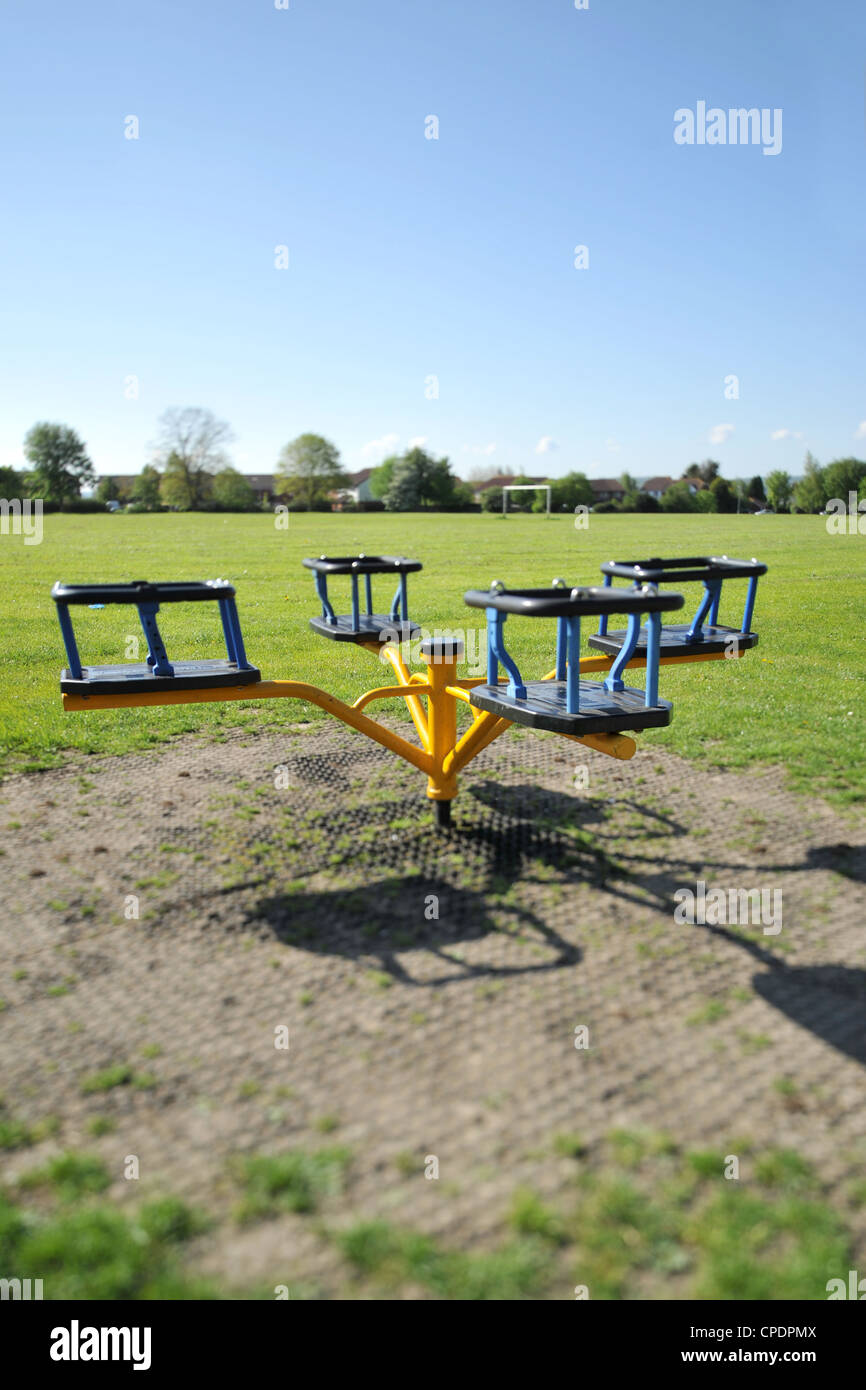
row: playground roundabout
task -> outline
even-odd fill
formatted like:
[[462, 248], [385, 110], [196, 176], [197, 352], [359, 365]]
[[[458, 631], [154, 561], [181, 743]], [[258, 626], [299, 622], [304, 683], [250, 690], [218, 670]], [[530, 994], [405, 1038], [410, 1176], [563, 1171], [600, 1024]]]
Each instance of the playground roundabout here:
[[[330, 1297], [562, 1298], [589, 1287], [593, 1297], [822, 1297], [826, 1268], [866, 1256], [866, 1121], [858, 1081], [866, 1057], [863, 826], [789, 789], [782, 771], [699, 767], [640, 738], [670, 721], [674, 706], [661, 695], [666, 665], [749, 660], [761, 562], [720, 556], [606, 562], [601, 585], [469, 589], [464, 603], [486, 616], [487, 676], [460, 676], [464, 646], [455, 634], [423, 638], [409, 608], [407, 577], [422, 566], [401, 556], [308, 558], [322, 612], [309, 623], [323, 647], [352, 642], [382, 681], [348, 703], [309, 682], [265, 677], [246, 651], [233, 585], [224, 581], [57, 584], [52, 589], [68, 663], [59, 681], [66, 713], [204, 702], [283, 701], [285, 724], [185, 734], [148, 752], [71, 757], [60, 770], [9, 777], [4, 785], [6, 908], [0, 939], [8, 966], [0, 1058], [14, 1113], [0, 1100], [0, 1130], [12, 1184], [94, 1184], [135, 1221], [159, 1219], [165, 1240], [186, 1242], [183, 1277], [237, 1297]], [[147, 661], [95, 666], [78, 648], [74, 612], [135, 607], [147, 645]], [[220, 616], [226, 658], [168, 655], [158, 614], [175, 603]], [[534, 678], [521, 671], [505, 639], [511, 618], [549, 625], [551, 670]], [[373, 604], [374, 577], [398, 579], [391, 606]], [[733, 620], [726, 580], [746, 581], [743, 616]], [[335, 612], [329, 586], [349, 579], [349, 611]], [[686, 587], [700, 585], [696, 610], [682, 622]], [[87, 1209], [90, 1241], [109, 1217]], [[718, 1189], [733, 1162], [744, 1185]], [[581, 623], [597, 620], [582, 654]]]

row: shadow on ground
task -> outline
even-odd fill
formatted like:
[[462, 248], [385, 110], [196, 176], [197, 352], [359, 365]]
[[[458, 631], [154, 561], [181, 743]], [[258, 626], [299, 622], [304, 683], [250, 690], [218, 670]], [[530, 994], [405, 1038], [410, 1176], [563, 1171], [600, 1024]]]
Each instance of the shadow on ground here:
[[[529, 781], [506, 785], [489, 779], [470, 785], [455, 809], [455, 823], [448, 831], [434, 831], [428, 812], [415, 796], [399, 804], [313, 814], [306, 827], [326, 830], [324, 861], [307, 860], [306, 877], [326, 870], [340, 885], [314, 888], [296, 879], [286, 890], [258, 895], [246, 920], [266, 923], [281, 942], [319, 954], [374, 959], [393, 979], [431, 989], [454, 981], [455, 973], [478, 977], [544, 973], [578, 965], [582, 955], [562, 907], [581, 886], [606, 899], [613, 922], [629, 906], [652, 909], [672, 919], [677, 891], [700, 880], [744, 885], [742, 860], [714, 839], [712, 850], [700, 855], [675, 852], [691, 832], [683, 820], [632, 797], [612, 802], [565, 793]], [[844, 964], [796, 966], [739, 932], [710, 925], [690, 928], [752, 955], [769, 969], [752, 977], [754, 992], [792, 1021], [860, 1063], [866, 1062], [866, 971]], [[761, 874], [832, 870], [857, 883], [866, 881], [863, 852], [843, 841], [810, 849], [799, 864], [764, 864]], [[459, 947], [486, 939], [492, 931], [545, 944], [546, 960], [521, 965], [463, 960]], [[415, 978], [406, 964], [407, 953], [420, 948], [448, 965], [446, 971]], [[625, 816], [641, 824], [624, 831]], [[364, 826], [376, 834], [356, 839]]]

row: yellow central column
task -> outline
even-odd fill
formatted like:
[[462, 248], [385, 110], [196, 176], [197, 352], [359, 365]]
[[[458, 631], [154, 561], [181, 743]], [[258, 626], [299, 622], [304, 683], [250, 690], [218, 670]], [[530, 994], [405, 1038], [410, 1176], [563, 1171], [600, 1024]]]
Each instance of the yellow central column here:
[[446, 688], [455, 684], [458, 661], [463, 658], [464, 646], [459, 638], [433, 638], [424, 640], [421, 647], [421, 658], [428, 667], [428, 681], [432, 688], [428, 697], [428, 729], [430, 748], [435, 770], [428, 780], [427, 796], [437, 803], [437, 823], [442, 827], [450, 824], [450, 803], [457, 794], [458, 786], [456, 772], [444, 773], [443, 766], [445, 759], [454, 749], [457, 739], [457, 700]]

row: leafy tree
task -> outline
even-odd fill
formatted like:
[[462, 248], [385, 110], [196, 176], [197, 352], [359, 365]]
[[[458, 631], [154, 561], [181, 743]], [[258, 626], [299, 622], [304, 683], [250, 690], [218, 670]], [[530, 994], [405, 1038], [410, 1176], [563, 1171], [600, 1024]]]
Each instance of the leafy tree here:
[[774, 511], [781, 511], [787, 508], [791, 499], [793, 488], [792, 480], [787, 472], [782, 470], [773, 470], [768, 476], [766, 484], [767, 499]]
[[394, 467], [389, 488], [383, 500], [387, 510], [404, 512], [419, 510], [422, 506], [419, 477], [417, 471], [403, 459], [399, 459]]
[[410, 450], [395, 464], [389, 489], [384, 498], [386, 509], [393, 511], [424, 509], [431, 506], [447, 507], [456, 505], [455, 489], [458, 481], [452, 473], [447, 458], [436, 459], [419, 447]]
[[31, 466], [26, 480], [31, 496], [41, 497], [44, 501], [59, 502], [79, 496], [82, 484], [96, 481], [93, 465], [80, 438], [74, 430], [64, 425], [41, 421], [31, 428], [24, 440], [24, 454]]
[[710, 488], [706, 488], [700, 490], [694, 494], [693, 500], [695, 505], [695, 511], [703, 513], [713, 513], [718, 511], [716, 497]]
[[488, 512], [502, 512], [502, 488], [494, 486], [483, 490], [481, 494], [481, 506], [483, 511]]
[[229, 465], [224, 446], [233, 438], [230, 426], [206, 409], [196, 407], [174, 408], [164, 411], [159, 422], [159, 436], [155, 449], [155, 461], [163, 467], [161, 495], [168, 505], [184, 510], [194, 510], [202, 506], [211, 494], [212, 475], [217, 469]]
[[158, 509], [160, 502], [160, 475], [157, 469], [151, 465], [145, 465], [133, 483], [131, 495], [131, 499], [134, 504], [152, 510]]
[[213, 499], [220, 509], [228, 511], [241, 512], [253, 510], [256, 504], [253, 490], [246, 478], [238, 471], [230, 466], [214, 474], [212, 494]]
[[276, 479], [277, 491], [303, 503], [309, 508], [326, 502], [331, 494], [349, 481], [342, 467], [339, 452], [335, 445], [320, 435], [305, 432], [283, 447], [277, 466]]
[[465, 481], [455, 480], [453, 495], [453, 504], [458, 508], [462, 510], [471, 509], [474, 505], [474, 490], [471, 484]]
[[208, 501], [212, 484], [212, 475], [203, 471], [192, 475], [188, 465], [180, 455], [173, 452], [167, 457], [160, 479], [159, 489], [161, 502], [176, 510], [185, 511], [199, 509]]
[[737, 495], [731, 484], [725, 479], [719, 476], [715, 476], [710, 484], [710, 490], [714, 495], [717, 512], [730, 513], [737, 511]]
[[9, 500], [16, 497], [21, 498], [25, 495], [25, 480], [24, 475], [10, 466], [0, 466], [0, 497]]
[[617, 505], [618, 510], [630, 512], [638, 511], [638, 499], [643, 495], [636, 479], [626, 471], [620, 475], [619, 481], [624, 490], [624, 495]]
[[106, 503], [109, 501], [118, 499], [120, 492], [118, 485], [112, 476], [104, 476], [100, 480], [97, 486], [95, 494], [97, 500]]
[[763, 481], [760, 475], [756, 475], [750, 481], [748, 487], [748, 496], [753, 499], [762, 502], [766, 501], [766, 495]]
[[[552, 489], [551, 496], [551, 510], [573, 512], [577, 506], [592, 507], [594, 496], [591, 485], [583, 472], [573, 471], [560, 478], [549, 480]], [[538, 493], [534, 509], [540, 511], [546, 509], [546, 494]]]
[[716, 461], [709, 458], [700, 463], [691, 463], [685, 470], [683, 476], [687, 478], [700, 477], [709, 487], [720, 472], [720, 464]]
[[376, 500], [384, 500], [391, 485], [394, 470], [399, 461], [399, 456], [394, 455], [385, 459], [370, 475], [369, 483], [371, 494]]
[[634, 496], [634, 501], [633, 510], [638, 513], [658, 512], [660, 508], [659, 500], [650, 493], [643, 491], [639, 491]]
[[849, 492], [857, 493], [866, 476], [866, 464], [854, 458], [833, 461], [823, 469], [823, 483], [827, 496], [826, 500], [833, 498], [841, 499], [847, 503]]
[[823, 469], [809, 451], [806, 456], [803, 476], [794, 486], [793, 498], [795, 506], [801, 511], [811, 513], [822, 511], [830, 495], [826, 490]]
[[695, 495], [691, 491], [687, 481], [679, 480], [670, 487], [663, 493], [660, 504], [662, 512], [693, 512], [699, 510]]

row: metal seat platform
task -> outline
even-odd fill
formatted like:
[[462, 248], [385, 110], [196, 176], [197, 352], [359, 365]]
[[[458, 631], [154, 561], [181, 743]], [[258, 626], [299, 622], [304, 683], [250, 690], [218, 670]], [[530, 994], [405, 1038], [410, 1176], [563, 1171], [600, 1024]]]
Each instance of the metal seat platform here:
[[415, 622], [402, 622], [383, 614], [358, 614], [357, 627], [351, 615], [336, 615], [333, 622], [323, 616], [309, 619], [310, 628], [321, 635], [337, 642], [352, 642], [360, 644], [397, 642], [401, 643], [412, 640], [423, 631]]
[[[421, 562], [403, 557], [360, 554], [356, 556], [323, 556], [303, 559], [303, 566], [313, 572], [316, 591], [322, 606], [321, 615], [310, 619], [309, 626], [313, 631], [334, 641], [367, 644], [406, 643], [421, 633], [421, 627], [408, 618], [407, 574], [422, 570]], [[372, 576], [390, 574], [397, 577], [398, 583], [389, 612], [385, 615], [373, 612]], [[336, 614], [328, 595], [328, 580], [335, 576], [348, 576], [351, 581], [351, 614]], [[363, 611], [359, 593], [359, 582], [363, 577], [365, 590]]]
[[76, 679], [68, 668], [61, 672], [60, 684], [61, 692], [84, 695], [95, 694], [130, 693], [147, 690], [215, 688], [251, 684], [261, 681], [261, 674], [258, 668], [249, 666], [240, 670], [236, 664], [223, 659], [172, 661], [173, 673], [170, 677], [157, 675], [146, 663], [125, 663], [113, 665], [82, 666], [82, 678]]
[[526, 681], [524, 699], [509, 694], [507, 685], [496, 686], [487, 685], [475, 687], [470, 696], [472, 705], [518, 724], [558, 733], [579, 736], [595, 733], [632, 731], [669, 725], [672, 715], [672, 703], [658, 699], [654, 706], [645, 705], [645, 691], [626, 688], [616, 692], [607, 692], [602, 682], [584, 679], [579, 681], [578, 695], [579, 709], [578, 713], [568, 713], [566, 680]]
[[[758, 635], [722, 625], [704, 626], [700, 637], [691, 635], [690, 624], [662, 625], [659, 646], [660, 656], [680, 656], [700, 654], [719, 654], [729, 650], [732, 642], [736, 642], [738, 649], [745, 650], [758, 645]], [[588, 638], [588, 644], [591, 648], [612, 656], [617, 654], [627, 639], [627, 631], [623, 629], [601, 634], [591, 634]], [[639, 655], [645, 658], [647, 638], [646, 630], [642, 629], [638, 639], [633, 657]]]

